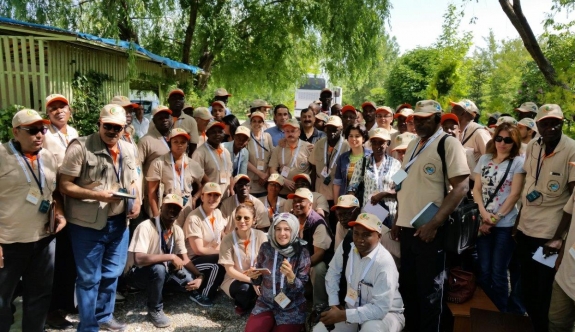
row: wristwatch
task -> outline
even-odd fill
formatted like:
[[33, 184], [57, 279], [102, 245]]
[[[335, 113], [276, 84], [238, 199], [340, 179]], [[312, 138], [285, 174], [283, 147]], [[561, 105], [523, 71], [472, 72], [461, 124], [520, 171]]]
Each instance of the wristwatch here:
[[499, 213], [497, 213], [496, 216], [500, 219], [501, 219], [505, 216], [503, 214]]

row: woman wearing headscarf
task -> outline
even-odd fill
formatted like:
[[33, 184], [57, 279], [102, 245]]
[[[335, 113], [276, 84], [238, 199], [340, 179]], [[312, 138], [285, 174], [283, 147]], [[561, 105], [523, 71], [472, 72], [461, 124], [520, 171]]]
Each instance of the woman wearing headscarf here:
[[[251, 278], [254, 285], [259, 286], [260, 295], [245, 328], [245, 332], [265, 332], [269, 331], [280, 332], [300, 331], [304, 327], [306, 316], [306, 306], [304, 294], [304, 288], [309, 278], [311, 262], [309, 253], [305, 246], [306, 242], [298, 238], [299, 221], [294, 215], [287, 213], [281, 213], [274, 218], [268, 233], [268, 242], [262, 244], [258, 256], [256, 265], [257, 269], [251, 268], [245, 273]], [[260, 269], [267, 269], [264, 273]]]

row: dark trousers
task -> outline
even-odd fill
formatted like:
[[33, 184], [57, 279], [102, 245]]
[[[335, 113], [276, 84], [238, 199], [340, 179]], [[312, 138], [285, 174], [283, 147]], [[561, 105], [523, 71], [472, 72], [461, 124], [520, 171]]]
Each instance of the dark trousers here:
[[205, 296], [211, 299], [215, 297], [218, 288], [223, 281], [226, 272], [224, 267], [218, 264], [219, 255], [215, 254], [213, 255], [208, 255], [194, 256], [191, 260], [196, 267], [200, 272], [204, 274], [202, 284], [199, 290], [203, 296]]
[[521, 315], [524, 315], [526, 311], [522, 301], [520, 276], [521, 274], [521, 266], [517, 252], [517, 249], [513, 253], [509, 266], [509, 274], [511, 290], [509, 298], [508, 307], [508, 312]]
[[248, 310], [253, 307], [257, 298], [257, 295], [251, 283], [247, 283], [236, 280], [230, 284], [229, 292], [230, 296], [234, 299], [236, 307], [237, 305], [244, 310]]
[[56, 235], [54, 275], [57, 276], [54, 280], [52, 290], [52, 300], [50, 306], [49, 312], [53, 312], [57, 310], [63, 310], [69, 313], [75, 310], [74, 299], [74, 291], [77, 274], [76, 273], [76, 267], [69, 235], [68, 231], [64, 229]]
[[28, 332], [44, 331], [44, 326], [51, 300], [51, 294], [54, 272], [55, 241], [53, 235], [35, 242], [25, 243], [2, 244], [4, 263], [4, 268], [0, 268], [0, 332], [8, 332], [14, 320], [11, 306], [14, 292], [21, 278], [23, 290], [23, 307], [22, 330]]
[[517, 252], [520, 260], [521, 268], [521, 282], [523, 302], [536, 332], [544, 332], [548, 331], [548, 317], [555, 274], [555, 269], [546, 266], [533, 260], [532, 257], [537, 249], [545, 244], [548, 240], [528, 236], [519, 231], [516, 236], [517, 242]]
[[399, 279], [399, 289], [402, 296], [405, 308], [406, 329], [410, 331], [439, 331], [441, 321], [440, 317], [446, 307], [443, 292], [445, 273], [445, 255], [443, 241], [443, 230], [439, 229], [435, 238], [431, 243], [422, 242], [418, 237], [414, 237], [415, 229], [411, 228], [402, 228], [400, 233], [401, 253], [401, 269]]

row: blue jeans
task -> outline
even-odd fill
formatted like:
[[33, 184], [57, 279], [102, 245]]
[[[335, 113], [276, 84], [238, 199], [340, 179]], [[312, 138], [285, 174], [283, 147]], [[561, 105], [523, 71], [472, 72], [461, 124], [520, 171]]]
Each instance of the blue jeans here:
[[477, 242], [477, 251], [479, 267], [479, 283], [489, 297], [501, 312], [506, 312], [509, 298], [508, 291], [509, 291], [507, 273], [508, 267], [515, 248], [515, 243], [511, 235], [512, 227], [493, 227], [490, 234], [478, 237]]
[[126, 222], [126, 218], [123, 214], [109, 218], [105, 228], [98, 230], [72, 224], [68, 225], [78, 276], [76, 282], [76, 291], [80, 322], [77, 331], [99, 331], [99, 323], [111, 321], [114, 310], [115, 298], [118, 278], [122, 273], [126, 264], [129, 239], [129, 233]]

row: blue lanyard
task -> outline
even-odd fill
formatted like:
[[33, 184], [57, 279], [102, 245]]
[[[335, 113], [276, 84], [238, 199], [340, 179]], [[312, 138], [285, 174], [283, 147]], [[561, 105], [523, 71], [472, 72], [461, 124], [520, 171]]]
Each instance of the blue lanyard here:
[[10, 140], [9, 145], [11, 149], [18, 161], [21, 167], [25, 174], [28, 183], [31, 183], [31, 180], [26, 169], [22, 160], [24, 160], [34, 179], [37, 184], [41, 194], [43, 195], [43, 186], [44, 182], [41, 159], [40, 158], [40, 153], [38, 153], [37, 158], [39, 177], [36, 176], [27, 158], [16, 150], [12, 142]]
[[[115, 165], [113, 165], [114, 172], [116, 176], [118, 183], [122, 183], [121, 179], [122, 171], [122, 162], [123, 160], [122, 155], [121, 146], [118, 141], [118, 143], [117, 144], [119, 152], [119, 163], [118, 168], [117, 170]], [[110, 156], [111, 156], [110, 150], [109, 149], [107, 145], [106, 148]], [[113, 159], [112, 157], [112, 161], [114, 161]]]

